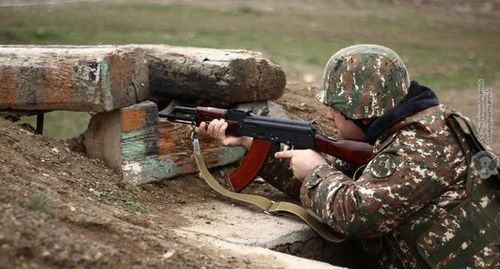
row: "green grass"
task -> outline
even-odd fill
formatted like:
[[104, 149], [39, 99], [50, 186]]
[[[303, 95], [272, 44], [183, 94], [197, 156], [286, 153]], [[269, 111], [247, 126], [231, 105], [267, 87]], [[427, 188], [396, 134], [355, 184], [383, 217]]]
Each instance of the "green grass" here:
[[[52, 111], [54, 112], [45, 113], [44, 120], [44, 126], [43, 135], [46, 136], [59, 139], [75, 137], [83, 133], [86, 129], [90, 119], [90, 114], [86, 112]], [[23, 117], [21, 121], [31, 124], [34, 128], [36, 125], [36, 116]]]
[[367, 4], [360, 0], [358, 7], [338, 1], [325, 1], [322, 5], [305, 8], [275, 8], [271, 11], [242, 4], [237, 8], [202, 7], [198, 5], [163, 5], [147, 3], [100, 3], [72, 5], [13, 8], [0, 8], [0, 43], [7, 44], [114, 44], [145, 43], [222, 48], [241, 48], [261, 51], [284, 67], [289, 81], [301, 82], [305, 74], [313, 75], [317, 84], [321, 78], [323, 67], [332, 53], [345, 46], [358, 43], [375, 43], [394, 48], [406, 62], [412, 78], [438, 91], [475, 89], [478, 78], [484, 79], [489, 87], [500, 86], [500, 57], [498, 51], [500, 45], [499, 20], [494, 11], [487, 14], [461, 14], [445, 9], [417, 9], [406, 6], [393, 6], [385, 1]]
[[149, 213], [150, 211], [149, 207], [135, 200], [133, 193], [127, 185], [123, 185], [119, 193], [120, 197], [121, 200], [126, 204], [128, 208], [134, 212], [135, 214], [139, 216], [143, 214]]
[[41, 193], [37, 193], [30, 196], [29, 200], [26, 205], [29, 209], [38, 211], [49, 214], [52, 214], [52, 201], [50, 197], [45, 195]]

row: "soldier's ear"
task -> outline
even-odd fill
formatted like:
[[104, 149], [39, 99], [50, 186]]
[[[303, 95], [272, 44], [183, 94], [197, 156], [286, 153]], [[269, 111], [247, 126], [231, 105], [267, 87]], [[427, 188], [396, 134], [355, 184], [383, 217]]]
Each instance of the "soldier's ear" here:
[[[330, 106], [328, 107], [328, 111], [327, 115], [329, 119], [334, 120], [335, 116], [337, 116], [342, 115], [343, 117], [342, 113], [336, 109]], [[345, 119], [345, 116], [344, 117]]]

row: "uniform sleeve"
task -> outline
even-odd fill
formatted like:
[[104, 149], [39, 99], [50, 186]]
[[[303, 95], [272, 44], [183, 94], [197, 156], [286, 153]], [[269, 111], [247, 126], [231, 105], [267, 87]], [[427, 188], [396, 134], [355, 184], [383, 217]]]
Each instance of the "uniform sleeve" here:
[[293, 176], [293, 172], [290, 168], [290, 163], [289, 159], [276, 159], [272, 156], [270, 156], [266, 164], [259, 175], [267, 182], [276, 188], [294, 198], [299, 199], [302, 182], [298, 180]]
[[332, 157], [331, 157], [327, 159], [328, 161], [335, 169], [352, 178], [353, 177], [356, 170], [356, 169], [347, 162], [338, 158]]
[[345, 234], [365, 238], [377, 237], [392, 230], [435, 198], [449, 183], [444, 180], [445, 170], [451, 168], [442, 154], [437, 153], [442, 145], [436, 145], [432, 141], [412, 130], [402, 130], [384, 151], [378, 153], [369, 163], [361, 176], [355, 181], [329, 165], [323, 165], [316, 168], [310, 176], [306, 178], [301, 188], [301, 199], [304, 206], [311, 209], [336, 231]]
[[[270, 156], [264, 167], [259, 175], [267, 182], [276, 188], [292, 197], [299, 199], [300, 195], [300, 190], [302, 182], [298, 180], [293, 176], [293, 172], [290, 168], [290, 159], [276, 159], [272, 156]], [[346, 162], [337, 158], [330, 156], [324, 155], [328, 162], [332, 164], [336, 169], [349, 176], [352, 176], [354, 173], [354, 169]]]

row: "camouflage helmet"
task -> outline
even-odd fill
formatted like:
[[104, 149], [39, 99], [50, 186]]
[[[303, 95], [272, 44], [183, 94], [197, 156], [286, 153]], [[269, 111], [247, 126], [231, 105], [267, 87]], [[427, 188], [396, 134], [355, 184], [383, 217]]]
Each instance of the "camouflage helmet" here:
[[355, 45], [340, 50], [330, 58], [325, 68], [322, 85], [317, 94], [317, 98], [321, 103], [335, 108], [349, 118], [354, 119], [364, 119], [378, 117], [390, 110], [400, 102], [407, 93], [409, 85], [409, 76], [405, 65], [401, 59], [395, 52], [388, 48], [377, 45]]

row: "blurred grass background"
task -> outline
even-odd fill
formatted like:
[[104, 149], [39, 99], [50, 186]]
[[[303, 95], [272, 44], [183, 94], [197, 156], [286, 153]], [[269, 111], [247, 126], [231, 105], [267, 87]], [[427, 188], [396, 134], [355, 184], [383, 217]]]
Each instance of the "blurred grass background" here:
[[[135, 43], [222, 48], [239, 48], [261, 51], [285, 69], [288, 81], [317, 85], [321, 79], [323, 67], [331, 55], [340, 48], [357, 43], [374, 43], [387, 46], [395, 50], [407, 64], [411, 77], [438, 91], [453, 91], [476, 90], [478, 78], [484, 79], [487, 87], [500, 88], [500, 17], [496, 1], [427, 1], [402, 1], [381, 0], [377, 1], [305, 0], [245, 1], [241, 0], [187, 1], [152, 0], [148, 1], [95, 1], [78, 3], [43, 5], [44, 1], [12, 1], [0, 0], [0, 44], [124, 44]], [[85, 113], [52, 112], [46, 116], [45, 135], [61, 138], [77, 135], [85, 129], [89, 116]], [[32, 117], [28, 122], [35, 122]]]

